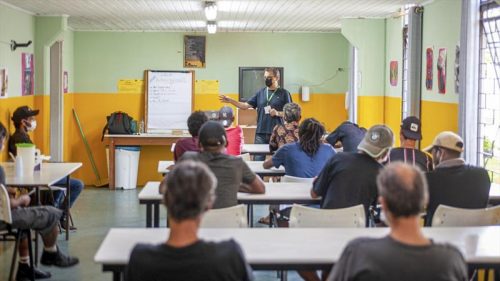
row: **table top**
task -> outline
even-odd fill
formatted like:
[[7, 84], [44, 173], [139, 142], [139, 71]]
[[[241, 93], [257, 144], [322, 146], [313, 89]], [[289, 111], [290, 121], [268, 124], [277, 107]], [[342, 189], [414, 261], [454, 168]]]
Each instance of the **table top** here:
[[12, 162], [5, 162], [0, 164], [0, 166], [4, 167], [6, 177], [5, 181], [7, 186], [50, 186], [71, 174], [82, 166], [82, 163], [42, 163], [41, 169], [40, 171], [36, 171], [31, 175], [24, 175], [21, 177], [17, 177], [15, 174], [15, 164]]
[[145, 133], [143, 134], [107, 134], [103, 136], [106, 138], [178, 138], [191, 137], [191, 135], [189, 134], [159, 134]]
[[[263, 161], [245, 161], [252, 171], [258, 174], [272, 175], [281, 176], [285, 175], [285, 171], [283, 167], [278, 168], [264, 169], [262, 165], [263, 165]], [[167, 168], [170, 166], [175, 164], [175, 162], [173, 161], [159, 161], [158, 166], [158, 173], [163, 174], [168, 173], [168, 172]]]
[[[232, 238], [240, 244], [248, 262], [255, 268], [262, 266], [277, 266], [287, 265], [291, 266], [312, 265], [331, 265], [338, 260], [344, 248], [349, 241], [359, 237], [382, 237], [388, 234], [390, 228], [251, 228], [229, 229], [199, 229], [199, 235], [202, 239], [210, 241], [220, 241]], [[427, 228], [423, 228], [424, 234], [438, 243], [449, 243], [457, 247], [462, 252], [468, 264], [500, 264], [500, 226], [484, 227]], [[128, 263], [130, 253], [136, 243], [158, 244], [166, 241], [169, 232], [168, 228], [111, 228], [94, 257], [95, 262], [105, 265], [124, 265]]]
[[492, 183], [490, 189], [489, 197], [491, 199], [489, 200], [500, 201], [500, 184]]
[[[266, 191], [264, 194], [255, 194], [238, 192], [237, 197], [238, 201], [241, 203], [272, 202], [278, 201], [283, 204], [288, 203], [319, 203], [320, 199], [313, 199], [310, 195], [311, 183], [265, 183]], [[162, 198], [162, 194], [160, 194], [159, 189], [160, 182], [152, 181], [146, 183], [146, 184], [138, 196], [140, 202], [143, 203], [149, 203], [147, 202], [156, 203], [161, 202]]]
[[269, 144], [243, 144], [242, 150], [241, 153], [258, 154], [271, 154], [269, 146]]

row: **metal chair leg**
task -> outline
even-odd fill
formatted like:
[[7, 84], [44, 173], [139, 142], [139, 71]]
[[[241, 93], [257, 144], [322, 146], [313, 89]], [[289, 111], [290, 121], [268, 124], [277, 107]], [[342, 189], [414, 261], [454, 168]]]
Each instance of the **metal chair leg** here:
[[17, 260], [18, 252], [18, 248], [20, 241], [21, 237], [20, 233], [17, 233], [16, 236], [15, 243], [14, 247], [12, 261], [9, 276], [9, 281], [13, 281], [15, 280], [14, 275], [15, 268]]
[[32, 239], [31, 234], [31, 230], [27, 230], [28, 248], [29, 254], [30, 268], [31, 274], [30, 279], [31, 281], [35, 281], [35, 267], [33, 255]]

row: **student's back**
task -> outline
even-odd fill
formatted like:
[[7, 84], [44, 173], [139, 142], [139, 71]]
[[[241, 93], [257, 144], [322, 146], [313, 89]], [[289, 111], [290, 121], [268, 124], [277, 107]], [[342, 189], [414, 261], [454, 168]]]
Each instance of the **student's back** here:
[[364, 238], [356, 239], [348, 244], [345, 249], [341, 260], [334, 267], [334, 271], [328, 280], [333, 281], [397, 281], [401, 280], [410, 281], [421, 281], [425, 280], [440, 281], [466, 281], [467, 271], [465, 266], [465, 262], [460, 252], [455, 248], [451, 246], [443, 244], [433, 244], [422, 246], [414, 246], [400, 243], [388, 236], [380, 239]]
[[126, 274], [126, 281], [154, 281], [158, 280], [167, 281], [233, 281], [242, 281], [251, 280], [251, 272], [244, 261], [242, 251], [235, 241], [231, 240], [217, 243], [199, 240], [195, 243], [186, 247], [178, 248], [173, 247], [166, 244], [153, 245], [139, 244], [133, 249]]
[[285, 166], [286, 175], [304, 178], [311, 178], [317, 176], [323, 168], [326, 163], [335, 153], [334, 148], [327, 144], [321, 144], [319, 147], [317, 152], [313, 155], [308, 155], [301, 147], [299, 142], [286, 144], [278, 149], [272, 158], [273, 164], [277, 169], [281, 165]]
[[198, 153], [194, 152], [186, 152], [181, 159], [181, 161], [188, 159], [199, 160], [205, 163], [215, 175], [217, 178], [217, 186], [215, 191], [216, 197], [213, 207], [214, 209], [230, 207], [237, 205], [237, 193], [241, 184], [241, 183], [250, 184], [255, 179], [256, 175], [241, 158], [222, 153], [202, 152]]

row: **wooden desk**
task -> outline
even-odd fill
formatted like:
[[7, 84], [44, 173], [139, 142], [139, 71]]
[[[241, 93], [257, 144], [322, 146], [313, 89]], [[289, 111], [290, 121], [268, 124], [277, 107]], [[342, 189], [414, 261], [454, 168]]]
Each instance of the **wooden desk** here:
[[[245, 229], [200, 229], [199, 236], [203, 239], [209, 241], [220, 241], [232, 238], [238, 242], [242, 248], [247, 261], [254, 270], [311, 270], [330, 269], [338, 260], [343, 250], [349, 241], [361, 237], [372, 237], [379, 238], [388, 234], [390, 228], [247, 228]], [[438, 243], [449, 243], [457, 247], [462, 253], [470, 268], [500, 268], [500, 226], [484, 227], [427, 228], [423, 228], [424, 234]], [[168, 236], [170, 230], [165, 228], [145, 229], [130, 229], [122, 228], [120, 229], [111, 229], [100, 246], [94, 258], [95, 262], [102, 265], [103, 271], [112, 271], [114, 280], [120, 280], [123, 271], [128, 263], [131, 251], [137, 243], [159, 244], [164, 242]]]
[[[285, 175], [285, 171], [283, 167], [278, 168], [264, 169], [262, 165], [263, 165], [263, 161], [245, 161], [252, 171], [258, 175], [262, 177], [267, 176], [283, 176]], [[167, 168], [170, 166], [175, 164], [174, 161], [159, 161], [158, 168], [158, 173], [163, 174], [169, 173], [168, 172]]]
[[115, 189], [115, 146], [151, 146], [166, 145], [166, 146], [174, 144], [178, 139], [186, 137], [190, 137], [190, 135], [183, 135], [161, 134], [142, 134], [138, 135], [105, 135], [104, 140], [105, 144], [109, 145], [109, 169], [108, 173], [109, 181], [109, 189]]
[[[265, 183], [266, 188], [266, 192], [262, 194], [243, 193], [239, 192], [237, 196], [238, 203], [248, 205], [248, 219], [251, 227], [253, 223], [253, 205], [265, 204], [317, 204], [320, 202], [320, 198], [313, 199], [310, 195], [311, 183]], [[159, 214], [163, 198], [163, 196], [159, 191], [159, 186], [160, 182], [148, 182], [138, 196], [140, 204], [146, 205], [146, 227], [159, 227], [160, 218]]]

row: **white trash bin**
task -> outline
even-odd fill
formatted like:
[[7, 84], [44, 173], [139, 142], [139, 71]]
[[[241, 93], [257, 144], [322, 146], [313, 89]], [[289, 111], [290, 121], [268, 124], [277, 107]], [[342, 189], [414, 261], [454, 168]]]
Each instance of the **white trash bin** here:
[[120, 146], [115, 149], [115, 188], [131, 189], [135, 189], [137, 186], [137, 180], [139, 161], [140, 151], [140, 147], [130, 146]]

